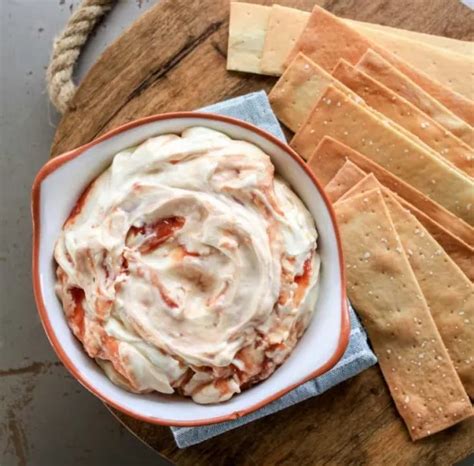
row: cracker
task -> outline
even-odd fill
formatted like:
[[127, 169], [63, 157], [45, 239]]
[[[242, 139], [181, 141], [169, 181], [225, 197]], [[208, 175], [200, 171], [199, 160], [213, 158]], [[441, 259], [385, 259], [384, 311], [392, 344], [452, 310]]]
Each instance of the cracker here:
[[261, 62], [261, 69], [262, 73], [271, 75], [280, 76], [284, 70], [284, 61], [296, 42], [297, 39], [303, 30], [309, 17], [309, 13], [304, 11], [299, 10], [278, 5], [273, 5], [270, 13]]
[[343, 179], [340, 174], [341, 192], [346, 191], [338, 199], [342, 200], [376, 189], [381, 189], [385, 202], [406, 255], [425, 298], [429, 309], [455, 368], [469, 396], [474, 398], [474, 336], [474, 286], [443, 249], [416, 218], [399, 203], [396, 195], [379, 183], [373, 173], [360, 180], [360, 174], [355, 175], [352, 169], [348, 170], [344, 165], [338, 173], [345, 171]]
[[323, 187], [330, 201], [334, 202], [338, 199], [356, 183], [366, 177], [366, 173], [356, 165], [347, 159], [343, 165], [330, 181]]
[[469, 396], [474, 399], [474, 291], [473, 286], [469, 279], [416, 218], [405, 209], [392, 195], [386, 202], [398, 233], [402, 240], [403, 246], [421, 289], [427, 301], [429, 308], [457, 372]]
[[407, 258], [379, 190], [373, 191], [336, 203], [335, 207], [340, 229], [347, 268], [348, 290], [349, 297], [366, 327], [372, 345], [379, 358], [379, 364], [397, 408], [407, 426], [412, 439], [416, 440], [442, 430], [472, 415], [471, 404], [444, 346]]
[[384, 85], [411, 103], [438, 123], [447, 130], [452, 133], [471, 147], [474, 147], [474, 129], [467, 123], [457, 116], [426, 92], [419, 86], [381, 56], [370, 48], [361, 58], [355, 67], [364, 72]]
[[341, 59], [333, 71], [332, 76], [364, 99], [367, 104], [376, 110], [397, 123], [414, 135], [454, 165], [471, 176], [474, 176], [473, 151], [469, 146], [446, 130], [431, 118], [409, 102], [363, 72], [357, 69], [345, 60]]
[[461, 54], [444, 49], [402, 36], [384, 31], [367, 29], [364, 31], [358, 30], [369, 39], [403, 60], [412, 66], [421, 70], [438, 81], [445, 86], [472, 100], [474, 91], [472, 83], [472, 72], [474, 68], [473, 49], [470, 55]]
[[[258, 12], [254, 5], [242, 7], [231, 7], [234, 12], [234, 17], [231, 23], [233, 48], [230, 57], [231, 63], [227, 69], [280, 76], [283, 72], [285, 60], [305, 26], [311, 13], [274, 4], [271, 8], [261, 5]], [[345, 19], [344, 22], [377, 43], [380, 35], [382, 46], [385, 40], [395, 53], [401, 53], [396, 48], [396, 41], [392, 40], [393, 36], [415, 41], [416, 49], [422, 48], [426, 45], [431, 46], [428, 50], [436, 56], [441, 52], [449, 51], [454, 52], [456, 57], [462, 54], [472, 61], [472, 44], [468, 42], [380, 25]], [[249, 23], [245, 17], [250, 8], [252, 21], [256, 20], [248, 31]], [[455, 75], [450, 79], [460, 82], [460, 76]], [[442, 73], [450, 72], [450, 68], [446, 69], [439, 67]], [[466, 63], [462, 63], [460, 67], [467, 67]], [[264, 43], [262, 48], [261, 43], [262, 34]], [[242, 5], [247, 5], [239, 2], [232, 2]], [[254, 47], [256, 38], [258, 46]], [[433, 63], [429, 63], [429, 67], [433, 67]], [[234, 18], [237, 10], [237, 20]], [[423, 55], [421, 59], [428, 59]], [[234, 66], [234, 59], [238, 62]]]
[[260, 73], [260, 63], [263, 50], [265, 36], [271, 9], [270, 7], [246, 3], [235, 2], [231, 2], [230, 9], [230, 17], [228, 46], [227, 69], [231, 70], [255, 73]]
[[310, 115], [291, 142], [291, 146], [306, 159], [326, 134], [340, 141], [359, 151], [395, 175], [399, 177], [471, 225], [474, 225], [474, 209], [472, 209], [472, 196], [474, 185], [469, 177], [394, 129], [389, 120], [379, 119], [363, 106], [355, 102], [349, 97], [330, 85], [312, 111]]
[[[474, 124], [474, 101], [470, 98], [442, 84], [439, 80], [439, 76], [431, 76], [427, 74], [427, 71], [419, 67], [414, 67], [401, 58], [385, 50], [384, 48], [375, 46], [378, 53], [381, 54], [399, 70], [434, 98], [471, 126]], [[467, 82], [472, 81], [472, 78]], [[466, 90], [468, 85], [466, 83]]]
[[[296, 116], [301, 120], [305, 114], [307, 118], [312, 108], [330, 84], [342, 92], [361, 105], [365, 105], [367, 110], [371, 112], [378, 118], [386, 119], [381, 113], [372, 107], [367, 106], [361, 97], [353, 92], [338, 80], [331, 76], [320, 67], [303, 55], [298, 55], [279, 82], [276, 86], [271, 98], [277, 116], [281, 118], [289, 124], [292, 122], [291, 118]], [[395, 122], [391, 121], [392, 128], [406, 137], [410, 139], [416, 144], [424, 147], [424, 149], [431, 152], [434, 156], [443, 158], [440, 154], [435, 151], [429, 146], [404, 128]], [[301, 121], [298, 122], [301, 127]]]
[[308, 116], [312, 108], [329, 84], [332, 84], [349, 94], [353, 94], [350, 90], [341, 84], [327, 72], [317, 65], [303, 54], [298, 54], [288, 67], [272, 89], [269, 95], [269, 99], [277, 118], [295, 133]]
[[399, 196], [399, 200], [425, 227], [462, 270], [470, 280], [474, 282], [474, 264], [472, 260], [474, 249], [469, 245], [474, 243], [474, 234], [473, 229], [438, 204], [434, 202], [415, 189], [380, 166], [358, 152], [331, 138], [325, 137], [318, 146], [308, 162], [310, 168], [325, 187], [347, 160], [351, 161], [366, 173], [373, 173], [381, 183]]
[[372, 23], [345, 19], [344, 21], [350, 26], [354, 28], [359, 32], [366, 35], [375, 42], [377, 42], [377, 33], [380, 32], [387, 33], [397, 37], [402, 37], [440, 48], [471, 57], [474, 50], [474, 46], [473, 42], [449, 38], [449, 37], [435, 35], [408, 30]]
[[[358, 177], [351, 180], [351, 174], [347, 173], [344, 179], [345, 185], [340, 191], [344, 191], [343, 194], [333, 201], [334, 203], [340, 201], [346, 200], [351, 197], [362, 194], [374, 190], [379, 190], [384, 197], [384, 188], [383, 186], [372, 173], [368, 174], [365, 174], [363, 178]], [[339, 172], [344, 169], [344, 165]]]
[[423, 211], [414, 206], [404, 199], [400, 197], [399, 201], [401, 205], [417, 218], [420, 223], [424, 226], [442, 247], [463, 272], [470, 281], [474, 281], [474, 263], [472, 259], [474, 256], [474, 248], [458, 238], [441, 226]]
[[[364, 103], [360, 97], [324, 70], [302, 54], [298, 54], [286, 71], [271, 91], [269, 98], [277, 117], [292, 130], [297, 131], [321, 96], [330, 84], [359, 103]], [[394, 128], [418, 144], [424, 146], [426, 150], [432, 151], [434, 155], [440, 156], [428, 146], [400, 125], [393, 123]], [[376, 110], [367, 106], [367, 110], [372, 112], [377, 116], [384, 117]]]
[[317, 6], [313, 10], [304, 30], [285, 62], [287, 66], [298, 52], [302, 52], [319, 65], [330, 72], [336, 65], [340, 58], [344, 58], [354, 65], [370, 47], [381, 55], [436, 99], [440, 101], [454, 113], [471, 125], [474, 120], [474, 102], [444, 86], [421, 71], [413, 68], [407, 63], [362, 35], [335, 16]]

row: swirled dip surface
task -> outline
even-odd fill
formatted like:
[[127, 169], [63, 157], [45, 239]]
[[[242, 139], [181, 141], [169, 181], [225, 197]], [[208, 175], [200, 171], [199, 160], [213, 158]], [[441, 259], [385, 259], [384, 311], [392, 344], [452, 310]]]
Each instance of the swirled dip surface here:
[[274, 168], [268, 156], [255, 146], [209, 129], [194, 127], [180, 134], [156, 137], [116, 155], [111, 166], [96, 179], [81, 197], [65, 225], [56, 246], [57, 287], [70, 327], [89, 355], [96, 359], [112, 381], [134, 392], [180, 393], [192, 397], [197, 403], [212, 403], [226, 400], [243, 389], [269, 376], [288, 356], [309, 323], [316, 301], [320, 257], [316, 252], [317, 233], [312, 218], [302, 203], [283, 181], [274, 176]]

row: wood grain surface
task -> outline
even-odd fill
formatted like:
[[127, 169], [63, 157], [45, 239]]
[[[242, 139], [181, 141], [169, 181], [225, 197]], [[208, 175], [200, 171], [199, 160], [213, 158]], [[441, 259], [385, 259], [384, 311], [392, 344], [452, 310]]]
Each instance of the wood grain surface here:
[[[73, 102], [73, 109], [64, 115], [58, 127], [51, 150], [53, 156], [81, 145], [110, 129], [139, 117], [170, 111], [195, 109], [224, 99], [260, 89], [269, 90], [276, 78], [225, 71], [229, 16], [229, 0], [161, 0], [105, 51], [81, 84]], [[379, 370], [375, 367], [317, 397], [188, 449], [178, 450], [168, 428], [146, 424], [119, 413], [113, 412], [125, 426], [158, 452], [180, 465], [344, 465], [348, 464], [393, 465], [448, 465], [463, 458], [473, 451], [474, 420], [462, 423], [446, 431], [415, 443], [411, 442], [405, 427], [397, 413]], [[316, 3], [340, 16], [456, 38], [474, 40], [474, 13], [456, 0], [290, 0], [275, 2], [308, 10]], [[258, 1], [264, 4], [274, 3], [270, 1]]]

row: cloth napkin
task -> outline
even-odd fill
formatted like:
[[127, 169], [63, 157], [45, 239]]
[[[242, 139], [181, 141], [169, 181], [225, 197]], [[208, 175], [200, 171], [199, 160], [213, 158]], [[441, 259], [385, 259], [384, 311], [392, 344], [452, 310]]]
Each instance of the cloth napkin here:
[[[172, 433], [179, 448], [191, 446], [248, 423], [320, 394], [334, 386], [358, 374], [376, 363], [377, 359], [369, 347], [367, 341], [367, 337], [352, 308], [350, 308], [351, 333], [349, 343], [344, 355], [337, 365], [327, 373], [308, 382], [298, 387], [277, 400], [254, 412], [238, 419], [208, 426], [196, 427], [171, 427]], [[235, 98], [201, 109], [201, 111], [216, 113], [241, 119], [257, 126], [285, 141], [285, 137], [277, 120], [271, 108], [265, 92], [261, 91]]]

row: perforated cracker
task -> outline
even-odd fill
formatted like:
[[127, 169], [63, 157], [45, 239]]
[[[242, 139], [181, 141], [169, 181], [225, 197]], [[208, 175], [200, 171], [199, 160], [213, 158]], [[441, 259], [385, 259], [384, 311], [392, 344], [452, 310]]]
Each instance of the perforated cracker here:
[[405, 181], [471, 225], [474, 225], [474, 209], [472, 209], [472, 194], [474, 187], [472, 180], [465, 174], [456, 170], [441, 159], [394, 129], [389, 120], [380, 118], [330, 85], [316, 105], [307, 119], [291, 142], [291, 146], [307, 159], [324, 136], [330, 136], [353, 148]]
[[269, 19], [271, 8], [265, 6], [247, 3], [231, 2], [230, 11], [229, 37], [228, 44], [227, 69], [231, 70], [255, 73], [260, 73], [260, 63], [263, 51], [264, 41]]
[[474, 147], [474, 129], [470, 125], [447, 108], [381, 56], [371, 49], [369, 49], [356, 64], [356, 68], [366, 73], [411, 103], [429, 116], [447, 130], [463, 141], [471, 147]]
[[305, 26], [309, 16], [309, 12], [299, 10], [278, 5], [273, 5], [271, 11], [262, 55], [261, 66], [262, 73], [271, 75], [280, 76], [284, 70], [284, 62]]
[[350, 90], [341, 84], [328, 73], [303, 54], [298, 54], [288, 67], [272, 89], [269, 95], [269, 99], [273, 109], [278, 119], [284, 123], [288, 128], [295, 132], [297, 131], [308, 116], [314, 106], [329, 84], [332, 84], [348, 94], [356, 96]]
[[366, 173], [373, 173], [381, 183], [399, 196], [399, 202], [413, 214], [424, 226], [472, 282], [474, 280], [474, 265], [472, 259], [474, 255], [474, 250], [470, 245], [474, 240], [472, 227], [466, 224], [438, 204], [434, 202], [412, 187], [363, 155], [338, 141], [325, 136], [308, 161], [308, 165], [324, 186], [329, 182], [341, 168], [348, 159]]
[[474, 286], [467, 277], [417, 219], [403, 207], [396, 195], [379, 183], [374, 175], [370, 174], [361, 179], [358, 173], [355, 177], [352, 170], [343, 167], [340, 171], [347, 172], [340, 178], [341, 190], [346, 191], [339, 197], [339, 201], [368, 192], [374, 189], [380, 189], [403, 248], [427, 303], [429, 309], [455, 368], [469, 396], [474, 399], [474, 334]]
[[316, 6], [313, 10], [304, 30], [287, 59], [286, 64], [287, 66], [298, 52], [302, 52], [327, 71], [331, 72], [341, 57], [354, 65], [370, 47], [381, 55], [399, 70], [420, 86], [429, 94], [465, 121], [472, 125], [474, 121], [474, 102], [468, 98], [446, 87], [417, 68], [414, 68], [407, 63], [370, 40], [349, 26], [343, 21], [320, 7]]
[[474, 152], [470, 147], [408, 101], [362, 71], [354, 67], [346, 61], [341, 59], [331, 74], [338, 80], [362, 98], [370, 106], [403, 127], [422, 141], [455, 166], [469, 175], [474, 176]]
[[416, 440], [444, 429], [472, 415], [471, 403], [450, 360], [407, 258], [379, 189], [335, 203], [335, 207], [340, 228], [347, 267], [348, 295], [362, 319], [368, 332], [371, 343], [379, 357], [380, 366], [398, 410], [407, 425], [411, 438]]
[[328, 183], [323, 187], [331, 202], [335, 202], [336, 201], [357, 183], [366, 177], [366, 173], [349, 160], [346, 160], [340, 169]]

